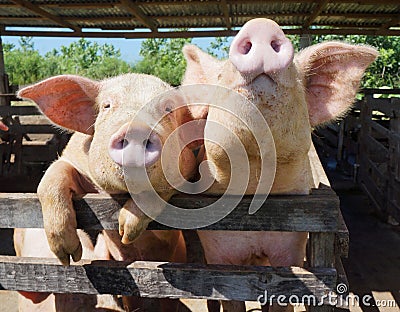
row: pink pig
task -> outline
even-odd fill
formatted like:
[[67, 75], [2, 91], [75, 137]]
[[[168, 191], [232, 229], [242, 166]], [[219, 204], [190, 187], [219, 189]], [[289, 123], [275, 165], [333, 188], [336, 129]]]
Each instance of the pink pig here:
[[[344, 115], [353, 103], [359, 83], [367, 67], [374, 61], [378, 54], [376, 50], [368, 46], [354, 45], [337, 42], [328, 42], [312, 46], [295, 55], [292, 45], [278, 25], [274, 21], [266, 19], [255, 19], [246, 23], [232, 42], [228, 61], [219, 61], [191, 44], [182, 49], [188, 64], [182, 85], [198, 83], [217, 84], [237, 91], [255, 104], [268, 123], [275, 143], [277, 161], [275, 177], [270, 194], [309, 194], [311, 187], [317, 186], [320, 180], [326, 179], [311, 141], [312, 128], [321, 125]], [[303, 266], [307, 237], [307, 233], [286, 232], [252, 232], [198, 231], [204, 249], [207, 262], [215, 264], [290, 266]], [[207, 140], [207, 125], [206, 123], [204, 142], [206, 160], [213, 162], [215, 183], [206, 192], [220, 195], [227, 189], [230, 173], [229, 164], [226, 157], [221, 157], [224, 153], [218, 145]], [[221, 122], [225, 125], [245, 143], [253, 140], [251, 135], [236, 127], [232, 115], [224, 111], [205, 106], [192, 108], [193, 117]], [[245, 193], [254, 195], [258, 182], [260, 167], [259, 159], [250, 159], [250, 182]], [[244, 302], [223, 302], [224, 311], [244, 311]], [[286, 310], [275, 306], [269, 310]], [[246, 118], [246, 108], [242, 117]], [[294, 308], [286, 307], [289, 311]]]
[[[171, 133], [181, 125], [192, 119], [191, 114], [178, 94], [159, 99], [154, 105], [144, 105], [166, 92], [173, 92], [171, 87], [156, 77], [139, 74], [128, 74], [98, 82], [78, 76], [66, 75], [53, 77], [23, 89], [18, 93], [19, 97], [33, 100], [50, 120], [60, 126], [75, 131], [61, 157], [49, 167], [40, 183], [37, 193], [42, 206], [44, 226], [48, 242], [48, 248], [41, 248], [44, 236], [43, 232], [32, 230], [17, 230], [16, 250], [20, 256], [48, 257], [50, 249], [64, 265], [68, 265], [71, 257], [75, 261], [81, 260], [82, 252], [89, 259], [110, 259], [130, 261], [140, 260], [184, 262], [186, 257], [183, 238], [180, 231], [144, 231], [151, 219], [142, 212], [130, 198], [126, 203], [119, 214], [120, 231], [104, 231], [100, 234], [96, 246], [92, 245], [86, 234], [76, 229], [77, 223], [72, 200], [81, 198], [89, 192], [104, 192], [110, 194], [128, 193], [122, 165], [132, 168], [145, 168], [151, 184], [145, 183], [139, 178], [132, 177], [132, 184], [130, 189], [146, 200], [146, 196], [151, 196], [147, 188], [152, 187], [167, 202], [176, 191], [167, 182], [161, 166], [161, 154], [164, 142]], [[196, 160], [191, 150], [187, 147], [182, 148], [178, 138], [168, 144], [174, 144], [172, 150], [179, 155], [179, 167], [169, 173], [169, 178], [181, 175], [188, 180], [195, 172]], [[73, 295], [65, 299], [64, 295], [51, 295], [49, 300], [58, 301], [78, 302], [79, 298]], [[135, 298], [125, 299], [124, 306], [130, 309], [141, 307]], [[27, 297], [35, 302], [43, 300], [47, 295], [27, 293]], [[143, 106], [142, 115], [149, 118], [131, 120]], [[153, 129], [149, 126], [150, 118], [162, 121]], [[120, 310], [111, 302], [106, 308]], [[94, 303], [98, 306], [102, 298], [95, 298]], [[164, 309], [170, 308], [165, 304]]]

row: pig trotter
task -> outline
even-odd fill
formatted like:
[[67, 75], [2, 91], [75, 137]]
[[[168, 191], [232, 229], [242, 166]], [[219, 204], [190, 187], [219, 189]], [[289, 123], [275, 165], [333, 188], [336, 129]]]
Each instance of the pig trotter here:
[[121, 242], [124, 244], [130, 244], [134, 242], [141, 234], [146, 229], [148, 225], [152, 220], [141, 211], [135, 204], [132, 199], [129, 199], [120, 212], [119, 217], [119, 233], [122, 237]]

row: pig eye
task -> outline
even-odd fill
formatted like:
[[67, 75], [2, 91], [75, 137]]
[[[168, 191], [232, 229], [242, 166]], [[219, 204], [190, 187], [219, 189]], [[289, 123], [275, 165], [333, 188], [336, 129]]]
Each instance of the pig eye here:
[[107, 109], [111, 108], [111, 102], [109, 101], [107, 101], [103, 103], [103, 109]]
[[172, 108], [168, 106], [165, 108], [165, 111], [169, 113], [172, 112]]

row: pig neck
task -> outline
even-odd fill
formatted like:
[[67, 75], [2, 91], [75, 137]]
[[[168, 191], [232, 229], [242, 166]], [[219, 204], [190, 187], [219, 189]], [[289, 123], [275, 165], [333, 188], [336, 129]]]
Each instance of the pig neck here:
[[[270, 128], [274, 140], [277, 160], [276, 167], [276, 173], [271, 192], [273, 194], [309, 194], [311, 181], [311, 168], [309, 164], [308, 154], [311, 144], [311, 127], [309, 121], [308, 111], [304, 95], [304, 91], [299, 87], [299, 83], [289, 83], [283, 86], [279, 86], [269, 94], [261, 95], [252, 94], [253, 101], [264, 117]], [[285, 76], [291, 76], [296, 77], [296, 69], [292, 64]], [[255, 182], [249, 191], [255, 190]], [[253, 172], [259, 172], [260, 168], [255, 168]]]
[[305, 102], [303, 93], [295, 90], [290, 90], [292, 94], [289, 95], [287, 100], [280, 103], [283, 109], [273, 110], [269, 110], [270, 114], [264, 114], [270, 127], [274, 139], [277, 157], [277, 164], [275, 180], [271, 192], [273, 194], [309, 194], [311, 174], [311, 168], [309, 164], [308, 155], [311, 144], [311, 127], [309, 123], [308, 111]]

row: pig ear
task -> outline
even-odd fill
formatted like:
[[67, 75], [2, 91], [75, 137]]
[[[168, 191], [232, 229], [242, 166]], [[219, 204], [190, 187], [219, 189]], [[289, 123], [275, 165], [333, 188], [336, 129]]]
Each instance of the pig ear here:
[[[217, 83], [217, 78], [212, 76], [214, 72], [214, 74], [218, 74], [219, 70], [221, 67], [221, 62], [212, 56], [206, 53], [196, 46], [194, 45], [185, 45], [183, 48], [183, 53], [185, 57], [187, 64], [186, 70], [183, 78], [182, 85], [196, 84], [201, 83]], [[208, 112], [208, 106], [203, 106], [195, 105], [190, 107], [190, 109], [194, 119], [206, 119]]]
[[311, 125], [314, 126], [330, 121], [344, 114], [350, 107], [354, 100], [361, 80], [365, 70], [377, 57], [378, 53], [374, 48], [360, 45], [353, 45], [336, 42], [328, 42], [312, 46], [302, 51], [296, 56], [295, 61], [298, 67], [304, 83], [306, 91], [306, 97]]
[[21, 89], [18, 93], [18, 97], [33, 100], [47, 117], [56, 124], [62, 127], [87, 134], [92, 135], [94, 131], [93, 127], [97, 114], [95, 106], [95, 100], [99, 91], [100, 83], [83, 77], [71, 75], [63, 75], [50, 78], [28, 87]]
[[195, 45], [185, 45], [182, 50], [187, 63], [187, 66], [183, 80], [183, 84], [210, 83], [212, 79], [211, 74], [218, 71], [216, 67], [220, 67], [219, 61], [212, 56], [207, 53], [203, 51]]
[[[175, 103], [168, 103], [165, 105], [171, 107], [170, 114], [169, 112], [168, 117], [171, 121], [175, 129], [178, 129], [178, 133], [181, 140], [186, 146], [187, 144], [189, 148], [194, 149], [202, 145], [203, 143], [205, 119], [201, 119], [195, 120], [189, 107], [185, 102], [184, 97], [177, 93], [174, 97], [173, 102]], [[193, 140], [194, 137], [197, 140]], [[197, 139], [200, 137], [202, 139]], [[191, 142], [188, 144], [186, 143]]]

